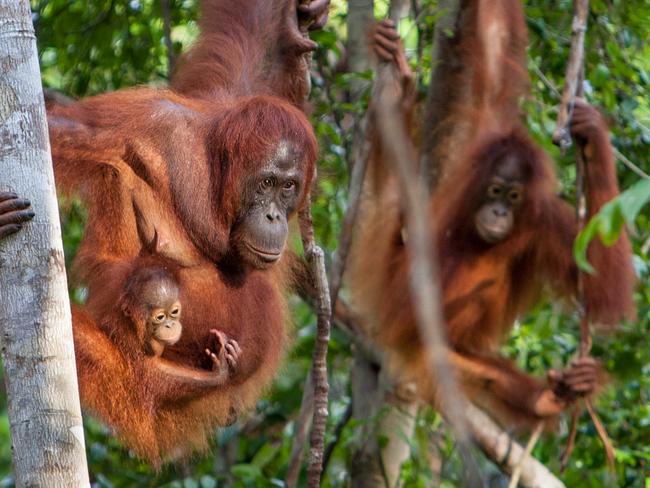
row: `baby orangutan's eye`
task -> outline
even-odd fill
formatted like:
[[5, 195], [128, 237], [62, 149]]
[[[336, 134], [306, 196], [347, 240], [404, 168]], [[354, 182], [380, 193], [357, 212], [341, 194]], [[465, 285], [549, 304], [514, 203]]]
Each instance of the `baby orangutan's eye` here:
[[496, 184], [493, 184], [488, 187], [487, 194], [488, 198], [496, 198], [502, 195], [502, 190], [503, 190], [501, 186]]

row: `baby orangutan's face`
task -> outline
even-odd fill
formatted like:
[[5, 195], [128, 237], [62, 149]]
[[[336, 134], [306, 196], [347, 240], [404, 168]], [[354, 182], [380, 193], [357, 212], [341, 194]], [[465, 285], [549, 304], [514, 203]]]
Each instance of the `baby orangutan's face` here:
[[180, 321], [181, 315], [181, 305], [179, 299], [179, 292], [178, 287], [164, 280], [162, 281], [149, 283], [143, 291], [143, 298], [148, 310], [147, 329], [150, 333], [150, 338], [165, 345], [173, 345], [180, 339], [182, 331], [182, 326]]

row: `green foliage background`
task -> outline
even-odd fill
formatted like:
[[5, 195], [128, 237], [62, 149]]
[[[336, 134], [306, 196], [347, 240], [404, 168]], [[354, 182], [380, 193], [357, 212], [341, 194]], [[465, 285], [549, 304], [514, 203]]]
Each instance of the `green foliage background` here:
[[[87, 418], [85, 429], [92, 482], [101, 487], [159, 486], [191, 488], [283, 486], [304, 379], [310, 363], [316, 321], [310, 309], [297, 299], [292, 299], [296, 343], [272, 391], [262, 399], [251, 418], [215, 434], [215, 448], [210, 455], [154, 473], [116, 443], [101, 424]], [[32, 2], [44, 85], [78, 98], [143, 83], [165, 84], [168, 69], [159, 1], [150, 0], [44, 0]], [[650, 139], [650, 43], [650, 3], [646, 0], [593, 0], [587, 37], [587, 96], [608, 115], [616, 147], [642, 170], [650, 174], [648, 150]], [[633, 239], [639, 283], [637, 293], [638, 321], [625, 324], [618, 335], [596, 339], [594, 350], [610, 372], [612, 381], [597, 406], [617, 449], [617, 482], [619, 486], [650, 487], [650, 341], [646, 340], [650, 324], [650, 216], [647, 207], [636, 216]], [[347, 200], [348, 166], [351, 145], [350, 114], [364, 113], [364, 103], [350, 104], [344, 95], [352, 79], [369, 79], [369, 74], [335, 74], [346, 36], [346, 1], [333, 0], [332, 18], [326, 29], [313, 37], [321, 44], [314, 58], [313, 122], [321, 142], [318, 190], [313, 209], [318, 239], [330, 254], [335, 248]], [[554, 87], [561, 87], [568, 50], [572, 2], [567, 0], [527, 0], [526, 13], [532, 39], [528, 57], [534, 95], [527, 102], [528, 122], [533, 135], [556, 159], [563, 188], [570, 198], [575, 174], [572, 153], [562, 157], [550, 142], [559, 99]], [[540, 375], [551, 366], [561, 368], [576, 351], [576, 318], [562, 314], [550, 303], [541, 303], [522, 320], [503, 349], [523, 367]], [[607, 481], [604, 454], [592, 424], [582, 416], [575, 453], [562, 478], [569, 487], [600, 487]], [[435, 0], [422, 0], [417, 24], [408, 18], [400, 26], [409, 55], [418, 71], [421, 91], [425, 92], [430, 63], [429, 40], [439, 11]], [[350, 402], [351, 345], [344, 335], [334, 330], [330, 350], [331, 410], [329, 436]], [[413, 454], [401, 473], [407, 487], [429, 486], [431, 478], [423, 442], [441, 423], [435, 412], [422, 412], [413, 441]], [[325, 479], [325, 486], [349, 486], [348, 470], [353, 450], [359, 441], [359, 425], [352, 422], [344, 428]], [[178, 53], [195, 38], [197, 9], [195, 0], [171, 0], [174, 49]], [[557, 435], [546, 436], [535, 448], [534, 455], [556, 473], [568, 430], [563, 422]], [[4, 394], [0, 393], [0, 486], [12, 486], [9, 431]], [[64, 214], [64, 238], [68, 257], [73, 254], [83, 229], [83, 214], [74, 208]], [[443, 487], [460, 486], [452, 438], [445, 437]], [[633, 186], [641, 178], [626, 166], [618, 164], [621, 187]], [[505, 486], [497, 470], [485, 460], [482, 464], [491, 486]], [[377, 16], [386, 12], [386, 1], [375, 0]]]

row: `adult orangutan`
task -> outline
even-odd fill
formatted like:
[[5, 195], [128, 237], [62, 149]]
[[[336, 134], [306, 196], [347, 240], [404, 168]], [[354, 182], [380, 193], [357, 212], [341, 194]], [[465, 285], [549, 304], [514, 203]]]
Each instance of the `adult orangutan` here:
[[[286, 305], [285, 301], [287, 220], [303, 205], [314, 176], [317, 147], [311, 126], [300, 109], [308, 90], [308, 74], [303, 55], [316, 47], [298, 31], [298, 19], [315, 30], [327, 21], [328, 0], [298, 6], [298, 0], [205, 0], [202, 6], [201, 35], [176, 72], [170, 89], [140, 88], [120, 91], [50, 108], [48, 118], [58, 192], [80, 195], [89, 212], [86, 230], [73, 266], [74, 275], [88, 288], [88, 301], [82, 309], [73, 309], [73, 324], [82, 404], [103, 419], [131, 449], [155, 465], [206, 447], [215, 427], [231, 422], [233, 413], [252, 406], [276, 373], [286, 345]], [[138, 267], [140, 248], [158, 235], [164, 236], [156, 259], [172, 265], [183, 310], [183, 331], [177, 342], [166, 344], [160, 355], [145, 355], [135, 333], [126, 345], [112, 339], [100, 325], [127, 320], [116, 303]], [[13, 195], [0, 195], [0, 235], [14, 231], [26, 217], [27, 203]], [[220, 350], [236, 343], [236, 365], [225, 378], [215, 366]]]
[[[552, 161], [526, 133], [517, 101], [528, 83], [525, 62], [525, 23], [519, 0], [484, 1], [474, 0], [466, 3], [459, 49], [467, 66], [454, 80], [472, 86], [470, 102], [459, 100], [445, 126], [463, 125], [464, 142], [446, 148], [445, 175], [430, 201], [430, 210], [436, 221], [429, 231], [437, 252], [450, 361], [470, 394], [515, 421], [530, 422], [553, 418], [576, 398], [594, 392], [599, 374], [599, 364], [591, 357], [574, 360], [565, 372], [550, 371], [548, 382], [531, 378], [498, 355], [498, 349], [516, 318], [524, 313], [540, 296], [545, 286], [558, 296], [571, 298], [576, 292], [578, 270], [572, 256], [572, 245], [578, 229], [574, 209], [557, 195]], [[410, 266], [405, 243], [399, 196], [382, 149], [381, 138], [377, 138], [362, 220], [364, 225], [357, 243], [351, 283], [361, 317], [366, 317], [373, 336], [392, 354], [394, 371], [416, 380], [424, 397], [436, 402], [436, 383], [428, 372], [424, 348], [418, 332], [408, 289]], [[587, 254], [597, 273], [584, 279], [585, 310], [590, 321], [611, 327], [634, 315], [632, 296], [634, 281], [630, 245], [625, 234], [610, 248], [593, 241]], [[586, 143], [588, 217], [618, 194], [613, 154], [605, 124], [598, 112], [584, 101], [576, 101], [571, 127], [572, 135]], [[389, 20], [375, 27], [372, 44], [379, 59], [393, 64], [407, 87], [411, 78], [398, 36]]]

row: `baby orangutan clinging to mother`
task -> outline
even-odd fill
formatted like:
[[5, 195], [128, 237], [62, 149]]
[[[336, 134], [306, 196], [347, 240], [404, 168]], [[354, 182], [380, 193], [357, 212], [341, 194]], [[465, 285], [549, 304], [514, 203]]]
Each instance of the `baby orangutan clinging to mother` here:
[[[532, 423], [553, 418], [577, 398], [594, 392], [601, 370], [593, 357], [575, 359], [565, 372], [550, 371], [546, 382], [529, 376], [498, 354], [498, 349], [517, 317], [523, 315], [548, 288], [555, 296], [570, 299], [576, 296], [578, 271], [572, 252], [577, 226], [574, 209], [556, 194], [556, 181], [551, 160], [526, 133], [518, 102], [528, 87], [525, 57], [526, 29], [520, 0], [474, 0], [464, 3], [458, 36], [448, 41], [460, 56], [464, 69], [447, 77], [449, 96], [457, 102], [438, 124], [448, 130], [453, 144], [446, 148], [434, 147], [437, 157], [446, 150], [440, 183], [429, 200], [434, 222], [429, 233], [435, 245], [449, 350], [448, 359], [469, 394], [496, 413], [505, 414], [510, 421]], [[398, 192], [378, 136], [374, 141], [374, 155], [363, 208], [364, 227], [357, 242], [351, 282], [357, 307], [373, 337], [387, 349], [395, 373], [415, 380], [424, 399], [437, 403], [437, 382], [430, 374], [408, 291], [410, 267]], [[625, 232], [612, 247], [592, 241], [587, 255], [597, 274], [584, 277], [585, 310], [589, 321], [614, 328], [621, 319], [634, 317], [632, 253]], [[613, 154], [603, 117], [585, 101], [576, 101], [571, 127], [573, 136], [585, 143], [588, 218], [618, 194]], [[381, 61], [393, 64], [408, 95], [411, 75], [394, 25], [384, 20], [373, 31], [374, 50]]]
[[[80, 389], [87, 399], [86, 408], [104, 416], [110, 415], [112, 430], [136, 452], [140, 453], [160, 440], [155, 428], [159, 415], [163, 415], [168, 402], [183, 402], [229, 384], [241, 370], [240, 364], [242, 352], [238, 342], [214, 325], [206, 341], [201, 346], [205, 359], [204, 367], [192, 367], [177, 363], [165, 357], [165, 350], [176, 345], [184, 333], [181, 321], [181, 313], [192, 313], [191, 307], [182, 311], [183, 303], [190, 302], [179, 274], [181, 268], [163, 255], [167, 244], [156, 235], [153, 243], [145, 245], [137, 257], [114, 265], [114, 282], [120, 286], [117, 292], [107, 291], [109, 297], [118, 296], [118, 301], [107, 307], [98, 327], [94, 327], [85, 310], [73, 306], [73, 318], [85, 334], [78, 337], [77, 362], [84, 361], [94, 367], [79, 369]], [[221, 425], [231, 424], [239, 410], [237, 404], [230, 404]], [[128, 411], [117, 408], [126, 399], [133, 403]], [[98, 395], [97, 391], [111, 394]]]
[[[134, 271], [128, 276], [119, 305], [125, 316], [130, 318], [136, 334], [145, 354], [157, 357], [161, 356], [166, 346], [172, 346], [178, 342], [182, 334], [180, 291], [177, 279], [167, 267], [155, 266], [134, 267]], [[236, 340], [229, 338], [222, 332], [217, 329], [211, 329], [213, 340], [212, 347], [206, 347], [205, 352], [212, 363], [212, 371], [217, 374], [212, 376], [212, 387], [225, 382], [231, 373], [235, 371], [242, 350]]]
[[[119, 302], [119, 306], [125, 316], [130, 318], [136, 334], [145, 354], [160, 357], [166, 346], [174, 346], [182, 335], [180, 291], [177, 278], [167, 267], [156, 265], [134, 267], [134, 271], [127, 277], [123, 293]], [[241, 349], [236, 340], [229, 338], [222, 332], [217, 329], [210, 329], [212, 334], [216, 347], [206, 347], [205, 351], [212, 363], [212, 371], [219, 373], [213, 377], [216, 383], [221, 376], [225, 380], [231, 370], [235, 370]]]
[[180, 293], [177, 281], [168, 270], [163, 267], [139, 267], [128, 277], [123, 294], [120, 299], [120, 307], [126, 317], [130, 317], [139, 340], [143, 347], [145, 354], [161, 357], [165, 347], [177, 343], [181, 336], [182, 331]]

